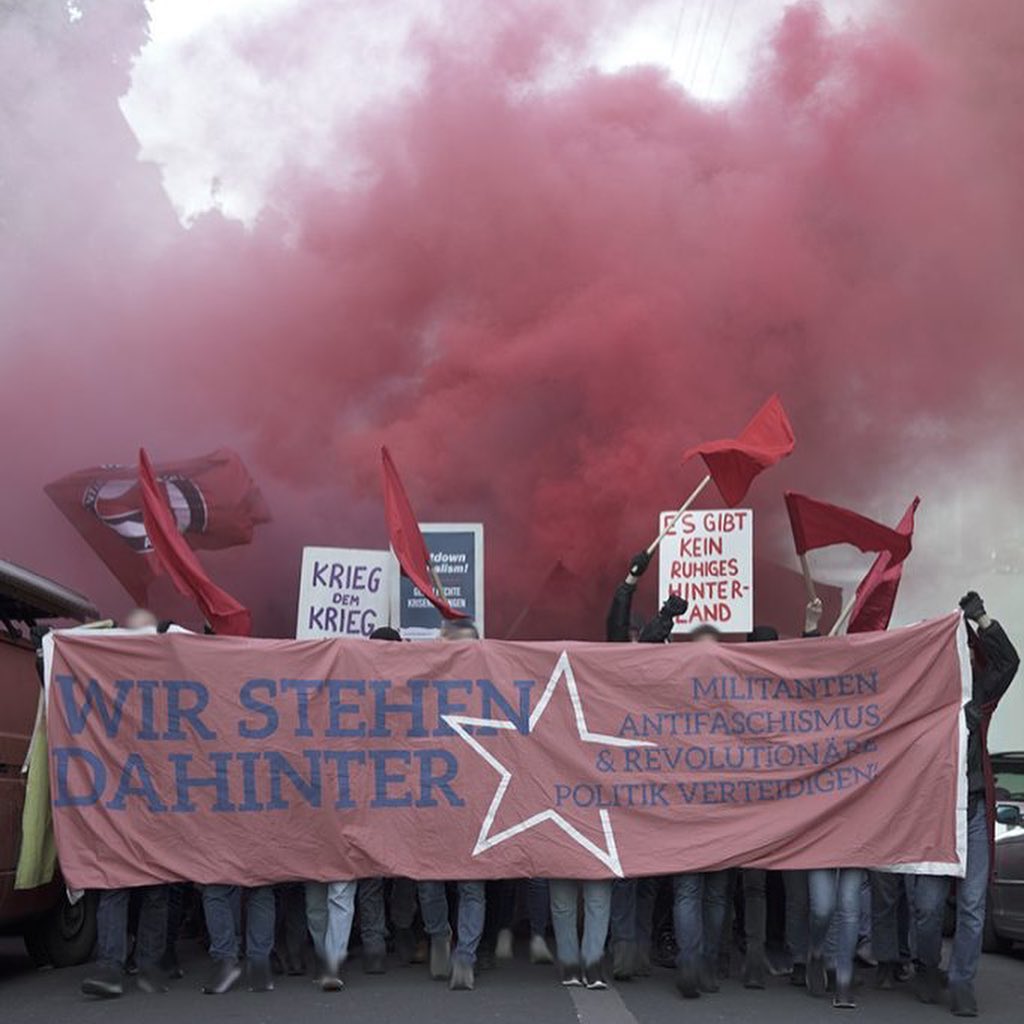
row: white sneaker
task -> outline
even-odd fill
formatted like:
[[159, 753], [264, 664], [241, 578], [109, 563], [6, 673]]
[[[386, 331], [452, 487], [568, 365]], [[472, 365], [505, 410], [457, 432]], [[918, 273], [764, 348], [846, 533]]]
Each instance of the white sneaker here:
[[529, 959], [532, 964], [551, 964], [554, 960], [553, 956], [544, 936], [539, 934], [534, 934], [531, 938], [529, 950]]
[[507, 928], [501, 928], [498, 933], [495, 948], [495, 955], [498, 960], [509, 960], [513, 959], [514, 953], [514, 942], [512, 930]]

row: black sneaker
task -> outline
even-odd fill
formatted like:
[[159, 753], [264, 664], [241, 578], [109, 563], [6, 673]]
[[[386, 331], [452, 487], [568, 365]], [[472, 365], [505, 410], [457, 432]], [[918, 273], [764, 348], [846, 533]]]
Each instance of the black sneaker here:
[[856, 1004], [852, 992], [852, 986], [848, 984], [837, 984], [832, 1004], [834, 1008], [841, 1009], [856, 1009]]
[[594, 990], [605, 990], [609, 987], [605, 977], [603, 963], [599, 961], [593, 964], [586, 965], [584, 969], [583, 978], [584, 984], [587, 989]]
[[810, 957], [806, 966], [806, 986], [808, 991], [813, 997], [820, 998], [825, 995], [828, 985], [828, 980], [826, 968], [823, 957]]
[[954, 1016], [963, 1017], [977, 1017], [979, 1013], [977, 1001], [971, 984], [962, 984], [950, 985], [949, 991], [951, 1011]]
[[475, 980], [473, 966], [463, 961], [456, 960], [452, 962], [451, 975], [449, 981], [449, 989], [452, 991], [469, 991], [474, 989]]
[[202, 990], [206, 994], [223, 994], [227, 992], [237, 983], [242, 973], [242, 967], [236, 958], [220, 960], [215, 963], [213, 970]]
[[676, 969], [676, 987], [684, 999], [694, 999], [699, 998], [701, 994], [699, 980], [699, 973], [696, 965], [689, 963], [682, 963]]
[[123, 976], [120, 969], [113, 967], [99, 967], [94, 973], [82, 981], [81, 990], [83, 994], [101, 998], [115, 998], [123, 995]]
[[560, 976], [561, 984], [566, 987], [580, 987], [583, 985], [582, 974], [578, 965], [571, 965], [559, 964]]
[[450, 977], [451, 969], [450, 950], [452, 937], [448, 934], [431, 936], [429, 959], [431, 979], [442, 980]]
[[364, 974], [378, 975], [386, 972], [386, 962], [384, 953], [364, 953], [362, 960]]
[[248, 961], [247, 965], [248, 981], [248, 987], [250, 992], [267, 992], [274, 990], [274, 983], [272, 971], [269, 959], [265, 960], [256, 959]]
[[411, 928], [398, 928], [395, 933], [395, 952], [400, 964], [411, 965], [416, 952], [416, 936]]
[[139, 990], [148, 994], [160, 994], [165, 993], [169, 990], [159, 971], [151, 967], [139, 968], [136, 980], [136, 984]]

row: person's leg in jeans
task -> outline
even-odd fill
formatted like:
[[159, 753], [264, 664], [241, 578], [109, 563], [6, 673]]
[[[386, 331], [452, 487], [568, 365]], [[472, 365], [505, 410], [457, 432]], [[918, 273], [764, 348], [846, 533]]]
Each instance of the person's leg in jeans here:
[[730, 870], [705, 873], [703, 877], [701, 956], [702, 967], [701, 986], [703, 991], [712, 993], [718, 991], [717, 974], [719, 955], [732, 889], [731, 884], [733, 876]]
[[602, 964], [609, 928], [612, 894], [612, 882], [608, 880], [592, 880], [582, 882], [584, 909], [584, 924], [581, 951], [587, 988], [606, 988]]
[[514, 932], [516, 901], [518, 886], [517, 880], [507, 879], [488, 883], [486, 891], [486, 919], [485, 928], [486, 936], [482, 943], [482, 948], [493, 949], [496, 959], [512, 959], [514, 955]]
[[164, 950], [161, 956], [160, 965], [170, 978], [177, 979], [183, 977], [184, 972], [181, 967], [177, 952], [177, 942], [181, 929], [184, 911], [184, 905], [186, 885], [181, 883], [167, 885], [167, 936]]
[[684, 998], [696, 998], [700, 993], [700, 974], [703, 931], [703, 913], [702, 898], [705, 875], [697, 873], [684, 873], [673, 876], [673, 917], [677, 951], [677, 986]]
[[807, 978], [807, 987], [813, 996], [823, 996], [826, 988], [825, 947], [836, 906], [837, 894], [837, 869], [813, 869], [807, 872], [809, 904], [809, 920]]
[[619, 980], [626, 980], [632, 977], [635, 969], [636, 949], [636, 924], [638, 879], [617, 878], [612, 882], [610, 933], [613, 977]]
[[327, 928], [327, 883], [311, 881], [305, 883], [305, 907], [307, 927], [312, 941], [317, 962], [316, 969], [317, 975], [322, 977], [327, 963], [325, 940]]
[[384, 900], [384, 880], [380, 876], [359, 880], [357, 894], [362, 944], [362, 958], [364, 972], [373, 974], [384, 973], [386, 961], [386, 920]]
[[550, 916], [550, 896], [548, 880], [539, 878], [529, 878], [527, 882], [527, 907], [530, 929], [529, 959], [532, 964], [549, 964], [554, 960], [546, 937]]
[[203, 988], [205, 994], [222, 994], [230, 990], [241, 975], [241, 967], [238, 961], [239, 942], [236, 924], [236, 910], [238, 903], [238, 886], [213, 884], [202, 887], [203, 910], [210, 942], [209, 953], [214, 962], [213, 972]]
[[483, 934], [486, 912], [486, 887], [484, 881], [465, 881], [458, 883], [458, 909], [457, 944], [452, 956], [452, 972], [450, 988], [458, 990], [474, 988], [474, 969], [479, 945]]
[[[327, 974], [331, 982], [340, 981], [340, 969], [347, 957], [349, 942], [355, 909], [357, 881], [338, 881], [327, 883], [327, 924], [324, 939], [324, 946]], [[331, 990], [340, 989], [340, 984], [330, 984]]]
[[430, 939], [430, 976], [436, 980], [448, 979], [450, 971], [450, 954], [451, 932], [449, 920], [449, 910], [445, 883], [438, 881], [420, 881], [417, 886], [424, 928]]
[[900, 875], [898, 887], [896, 921], [897, 919], [897, 945], [899, 961], [899, 966], [897, 970], [897, 980], [901, 981], [906, 980], [908, 967], [912, 959], [910, 931], [910, 878], [906, 875]]
[[304, 953], [306, 936], [308, 931], [305, 910], [304, 883], [287, 883], [274, 887], [277, 904], [275, 936], [275, 950], [283, 968], [290, 976], [302, 976], [305, 972]]
[[941, 994], [941, 981], [940, 966], [942, 947], [942, 933], [950, 882], [949, 877], [934, 875], [919, 875], [914, 880], [913, 908], [915, 951], [918, 963], [914, 985], [916, 995], [920, 1001], [931, 1004], [937, 1002]]
[[985, 800], [978, 799], [969, 806], [967, 829], [967, 853], [966, 874], [957, 886], [957, 921], [949, 962], [949, 985], [951, 1005], [954, 1013], [973, 1014], [977, 1012], [974, 984], [982, 948], [990, 858], [989, 838]]
[[864, 872], [858, 868], [845, 868], [839, 870], [837, 878], [837, 913], [836, 995], [833, 1002], [837, 1006], [852, 1006], [854, 963], [861, 926], [861, 897]]
[[564, 879], [551, 879], [549, 884], [551, 917], [556, 946], [556, 954], [561, 971], [563, 985], [580, 985], [582, 976], [581, 953], [577, 925], [579, 884], [575, 881]]
[[900, 955], [898, 933], [898, 906], [903, 884], [902, 876], [887, 872], [869, 871], [871, 890], [871, 942], [873, 954], [878, 963], [875, 983], [878, 988], [891, 989], [895, 983]]
[[107, 998], [118, 997], [123, 993], [123, 976], [127, 950], [128, 913], [131, 889], [114, 889], [100, 891], [97, 910], [97, 963], [95, 968], [81, 984], [83, 994]]
[[167, 945], [168, 914], [168, 885], [154, 885], [145, 887], [142, 891], [135, 952], [136, 960], [140, 976], [140, 986], [151, 984], [159, 986], [156, 971]]
[[270, 965], [270, 955], [273, 948], [276, 922], [276, 910], [274, 886], [266, 885], [247, 890], [246, 921], [246, 958], [250, 991], [258, 992], [269, 991], [274, 988]]
[[744, 902], [744, 927], [746, 946], [743, 973], [743, 983], [746, 988], [755, 989], [764, 989], [766, 984], [765, 948], [767, 924], [767, 874], [765, 870], [744, 868], [741, 873]]

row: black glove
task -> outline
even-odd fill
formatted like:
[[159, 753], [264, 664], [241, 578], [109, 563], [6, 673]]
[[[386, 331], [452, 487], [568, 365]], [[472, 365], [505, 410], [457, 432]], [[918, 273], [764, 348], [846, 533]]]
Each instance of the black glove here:
[[645, 550], [633, 556], [630, 562], [629, 575], [638, 578], [645, 572], [651, 560], [651, 555]]
[[986, 613], [982, 599], [976, 591], [971, 591], [959, 600], [959, 606], [966, 618], [977, 623]]
[[659, 617], [670, 620], [682, 615], [688, 610], [688, 602], [679, 595], [671, 594], [664, 603], [659, 613]]

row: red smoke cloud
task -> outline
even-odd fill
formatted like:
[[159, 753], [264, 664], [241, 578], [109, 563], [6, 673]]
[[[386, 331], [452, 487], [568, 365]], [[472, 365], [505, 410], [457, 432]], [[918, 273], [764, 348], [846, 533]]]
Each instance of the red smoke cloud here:
[[[209, 556], [212, 574], [254, 608], [257, 633], [291, 633], [301, 545], [382, 546], [385, 536], [376, 466], [381, 442], [393, 450], [420, 515], [486, 523], [489, 633], [500, 637], [560, 559], [601, 607], [629, 555], [654, 536], [657, 510], [678, 504], [702, 472], [677, 465], [687, 445], [736, 432], [770, 392], [780, 391], [799, 438], [795, 456], [754, 485], [762, 551], [791, 558], [780, 493], [789, 485], [893, 521], [911, 495], [902, 474], [924, 462], [950, 468], [970, 443], [1019, 430], [1024, 293], [1017, 282], [1024, 252], [1024, 65], [1013, 48], [1024, 32], [1024, 7], [1012, 0], [970, 6], [950, 0], [895, 4], [883, 21], [835, 30], [813, 3], [791, 7], [766, 42], [747, 90], [724, 107], [701, 106], [655, 68], [605, 74], [580, 66], [593, 32], [607, 33], [624, 5], [515, 2], [494, 25], [483, 8], [459, 3], [459, 18], [413, 35], [410, 49], [428, 68], [422, 86], [373, 107], [343, 139], [358, 150], [360, 174], [343, 176], [332, 161], [312, 169], [299, 158], [277, 178], [262, 219], [250, 230], [210, 213], [186, 230], [177, 224], [154, 167], [136, 163], [134, 140], [116, 105], [146, 28], [143, 3], [92, 3], [72, 25], [57, 2], [22, 5], [0, 25], [0, 59], [16, 92], [0, 112], [2, 358], [0, 416], [9, 447], [0, 519], [0, 552], [86, 589], [117, 612], [126, 603], [42, 495], [43, 483], [79, 466], [130, 457], [142, 443], [159, 459], [185, 457], [228, 443], [242, 452], [276, 515], [251, 547]], [[310, 3], [236, 41], [258, 74], [279, 74], [316, 41], [323, 6]], [[598, 636], [603, 625], [575, 598], [557, 611], [551, 634]]]

